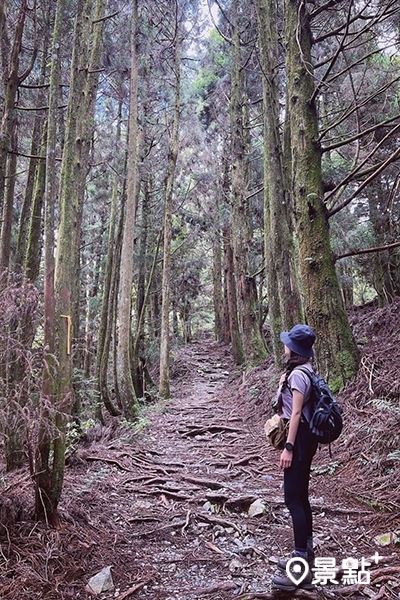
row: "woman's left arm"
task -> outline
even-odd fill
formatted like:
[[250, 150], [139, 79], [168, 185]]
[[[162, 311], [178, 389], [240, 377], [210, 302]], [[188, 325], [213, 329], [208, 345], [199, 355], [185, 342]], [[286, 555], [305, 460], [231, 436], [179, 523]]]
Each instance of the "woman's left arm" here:
[[[299, 426], [302, 411], [304, 399], [304, 395], [300, 392], [298, 390], [294, 389], [292, 393], [293, 402], [292, 409], [292, 414], [290, 420], [287, 441], [294, 445], [296, 440], [297, 433]], [[293, 452], [288, 450], [284, 449], [281, 454], [280, 459], [280, 468], [282, 469], [290, 467], [292, 462]]]

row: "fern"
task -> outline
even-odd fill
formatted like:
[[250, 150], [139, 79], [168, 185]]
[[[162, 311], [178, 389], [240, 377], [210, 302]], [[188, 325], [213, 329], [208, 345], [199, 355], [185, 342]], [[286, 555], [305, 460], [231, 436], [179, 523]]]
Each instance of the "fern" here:
[[397, 449], [387, 455], [387, 459], [390, 460], [396, 461], [400, 461], [400, 449]]
[[373, 398], [366, 404], [372, 404], [373, 407], [380, 411], [385, 412], [389, 411], [399, 415], [400, 417], [400, 406], [393, 400], [388, 399], [384, 398]]

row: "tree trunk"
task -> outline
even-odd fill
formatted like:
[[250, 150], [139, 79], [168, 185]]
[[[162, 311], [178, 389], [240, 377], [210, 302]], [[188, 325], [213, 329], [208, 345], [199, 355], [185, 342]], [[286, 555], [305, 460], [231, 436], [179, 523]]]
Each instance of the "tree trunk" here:
[[[37, 176], [39, 169], [39, 163], [45, 162], [38, 157], [41, 151], [42, 136], [44, 120], [42, 116], [36, 116], [32, 132], [32, 139], [30, 152], [31, 156], [29, 163], [23, 202], [20, 218], [17, 245], [14, 260], [13, 262], [14, 266], [13, 270], [17, 272], [23, 272], [25, 268], [27, 253], [30, 226], [34, 203]], [[42, 247], [39, 243], [39, 253]]]
[[[2, 54], [4, 92], [3, 114], [0, 129], [0, 211], [2, 218], [0, 241], [0, 267], [8, 269], [10, 256], [11, 231], [14, 196], [12, 186], [5, 203], [7, 165], [10, 146], [12, 142], [12, 137], [16, 135], [14, 131], [17, 122], [16, 111], [16, 99], [19, 85], [29, 74], [33, 67], [36, 54], [36, 47], [32, 51], [32, 60], [23, 73], [19, 75], [20, 57], [23, 46], [23, 36], [27, 14], [31, 10], [35, 11], [36, 7], [30, 8], [27, 0], [21, 0], [15, 27], [15, 33], [12, 47], [10, 51], [7, 35], [6, 20], [6, 2], [1, 3], [0, 10], [0, 24], [1, 38], [0, 42]], [[16, 161], [16, 156], [12, 156], [12, 161]]]
[[240, 328], [246, 363], [251, 366], [261, 363], [265, 357], [266, 351], [265, 344], [261, 336], [258, 318], [259, 313], [257, 309], [257, 291], [254, 278], [250, 273], [250, 257], [251, 235], [249, 220], [251, 210], [249, 204], [250, 200], [246, 196], [248, 187], [247, 183], [246, 162], [245, 155], [248, 150], [248, 142], [245, 138], [244, 116], [245, 110], [244, 100], [243, 71], [241, 63], [241, 52], [238, 16], [239, 6], [237, 0], [232, 2], [233, 26], [233, 51], [231, 77], [231, 107], [232, 165], [232, 195], [233, 203], [232, 236]]
[[222, 259], [221, 238], [221, 234], [218, 228], [214, 235], [213, 244], [213, 298], [215, 321], [214, 329], [215, 339], [219, 342], [223, 341], [224, 337], [224, 309], [222, 279]]
[[[112, 186], [111, 201], [105, 271], [100, 316], [100, 322], [97, 340], [96, 368], [98, 403], [96, 410], [96, 417], [102, 421], [101, 405], [103, 404], [112, 416], [117, 416], [121, 412], [113, 405], [108, 387], [108, 370], [111, 342], [114, 328], [115, 314], [114, 308], [117, 296], [118, 280], [116, 273], [116, 265], [120, 259], [120, 244], [116, 235], [117, 225], [118, 182], [119, 182], [118, 170], [116, 167]], [[118, 156], [117, 150], [121, 140], [121, 102], [118, 111], [119, 118], [118, 122], [115, 149], [117, 164]]]
[[179, 29], [174, 39], [175, 49], [174, 60], [175, 82], [174, 110], [172, 131], [169, 143], [169, 150], [166, 183], [166, 190], [164, 216], [164, 235], [163, 258], [162, 285], [161, 331], [160, 340], [160, 372], [159, 393], [161, 398], [168, 399], [170, 395], [169, 366], [170, 360], [170, 337], [169, 324], [170, 302], [170, 262], [172, 230], [172, 216], [173, 190], [179, 143], [180, 90], [181, 67], [180, 63], [181, 59], [181, 42]]
[[224, 268], [226, 291], [226, 310], [229, 332], [229, 340], [231, 343], [233, 359], [236, 365], [242, 365], [245, 361], [239, 327], [238, 311], [234, 270], [234, 260], [231, 242], [231, 231], [227, 227], [224, 231]]
[[318, 119], [314, 96], [314, 85], [311, 50], [311, 31], [305, 5], [301, 0], [285, 0], [286, 29], [285, 34], [288, 101], [292, 155], [292, 179], [294, 194], [297, 236], [299, 249], [299, 267], [307, 321], [315, 329], [317, 336], [315, 348], [318, 367], [322, 375], [328, 379], [334, 390], [338, 390], [357, 373], [358, 353], [345, 310], [339, 286], [330, 245], [328, 221], [323, 201], [323, 191], [321, 171], [321, 153], [318, 141]]
[[[18, 73], [20, 60], [20, 55], [22, 44], [22, 39], [27, 9], [27, 0], [22, 0], [19, 11], [15, 29], [15, 33], [12, 50], [10, 44], [7, 34], [6, 17], [6, 1], [0, 4], [1, 47], [3, 72], [2, 76], [4, 83], [4, 96], [2, 120], [0, 127], [0, 214], [3, 213], [6, 183], [6, 177], [8, 157], [12, 131], [14, 124], [15, 103], [17, 91], [20, 81]], [[5, 232], [2, 226], [0, 244], [0, 264], [4, 245], [2, 241]]]
[[68, 103], [66, 142], [67, 159], [62, 164], [62, 189], [72, 186], [73, 211], [70, 212], [74, 220], [74, 243], [70, 248], [76, 270], [75, 277], [71, 281], [72, 313], [74, 336], [79, 337], [80, 273], [80, 253], [83, 203], [84, 201], [87, 175], [89, 170], [89, 160], [93, 137], [94, 125], [94, 115], [103, 46], [102, 31], [106, 0], [80, 0], [82, 4], [82, 10], [79, 23], [76, 30], [77, 52], [72, 61], [73, 77]]
[[3, 207], [1, 230], [0, 251], [0, 266], [1, 270], [8, 269], [10, 265], [11, 244], [13, 225], [14, 194], [17, 162], [17, 122], [16, 115], [14, 115], [14, 120], [10, 127], [9, 135], [10, 135], [9, 149], [11, 152], [7, 162], [6, 175], [7, 182]]
[[260, 60], [263, 74], [263, 116], [264, 134], [263, 138], [264, 150], [264, 214], [266, 270], [269, 312], [273, 353], [277, 365], [283, 352], [279, 335], [281, 331], [290, 329], [294, 324], [302, 321], [301, 303], [294, 257], [294, 245], [290, 196], [283, 158], [283, 141], [280, 133], [279, 112], [279, 50], [277, 4], [276, 0], [256, 0], [257, 10]]
[[[20, 218], [17, 245], [14, 261], [14, 270], [24, 272], [32, 282], [36, 281], [39, 272], [42, 250], [42, 212], [46, 166], [46, 154], [47, 124], [45, 115], [41, 112], [35, 116], [32, 133], [31, 149], [23, 203]], [[51, 31], [46, 31], [43, 37], [41, 71], [37, 79], [38, 86], [46, 85], [49, 49]], [[41, 91], [38, 97], [39, 103], [43, 105], [48, 101], [46, 92]], [[53, 2], [49, 7], [48, 22], [53, 22], [54, 18]]]
[[[100, 0], [94, 6], [94, 25], [92, 21], [92, 1], [86, 0], [79, 3], [75, 24], [73, 53], [71, 69], [71, 83], [68, 105], [66, 135], [61, 172], [60, 199], [60, 223], [58, 232], [56, 258], [54, 272], [54, 300], [52, 288], [51, 232], [47, 228], [46, 251], [50, 253], [47, 259], [45, 300], [48, 304], [45, 309], [45, 324], [50, 348], [54, 342], [54, 354], [57, 359], [57, 371], [55, 375], [50, 368], [44, 371], [43, 395], [51, 399], [56, 410], [54, 421], [57, 433], [51, 441], [48, 433], [43, 428], [38, 451], [38, 474], [36, 512], [39, 517], [43, 515], [54, 520], [62, 491], [65, 466], [66, 426], [74, 404], [74, 395], [72, 383], [73, 337], [74, 330], [77, 326], [76, 291], [78, 284], [81, 219], [90, 142], [92, 136], [93, 114], [97, 85], [104, 2]], [[46, 189], [46, 218], [51, 229], [54, 216], [54, 189]], [[57, 10], [54, 39], [58, 41], [62, 24], [61, 13], [63, 5], [62, 1], [57, 4]], [[54, 153], [55, 120], [49, 119], [49, 153]], [[53, 61], [53, 84], [57, 79], [57, 60]], [[50, 105], [55, 112], [57, 91], [53, 88], [54, 95]], [[45, 408], [42, 418], [44, 423], [49, 413]], [[92, 38], [93, 26], [93, 39], [91, 56], [88, 51]], [[54, 169], [54, 155], [48, 167]], [[54, 172], [50, 180], [54, 184]]]
[[136, 47], [137, 39], [137, 1], [134, 0], [133, 5], [131, 38], [131, 67], [129, 120], [127, 198], [123, 233], [121, 254], [119, 290], [117, 311], [118, 327], [118, 334], [116, 364], [117, 385], [119, 400], [127, 420], [135, 420], [138, 413], [138, 406], [132, 378], [131, 363], [131, 325], [132, 307], [131, 302], [133, 270], [134, 235], [136, 222], [137, 186], [137, 154], [138, 134], [137, 113], [138, 109], [137, 102], [138, 71]]
[[[42, 390], [41, 407], [36, 455], [35, 476], [35, 513], [37, 519], [54, 519], [56, 507], [53, 502], [52, 481], [50, 458], [52, 447], [50, 405], [55, 402], [54, 393], [55, 364], [54, 355], [54, 278], [55, 262], [54, 258], [55, 238], [55, 211], [57, 192], [56, 158], [55, 154], [57, 138], [57, 110], [59, 94], [59, 71], [60, 67], [59, 44], [61, 36], [63, 17], [63, 0], [58, 0], [55, 9], [50, 69], [48, 109], [46, 133], [46, 140], [43, 144], [46, 156], [44, 179], [45, 184], [43, 197], [44, 205], [44, 355], [44, 365], [42, 379]], [[38, 231], [37, 223], [33, 221], [37, 212], [34, 207], [32, 213], [30, 243], [34, 241]], [[34, 267], [29, 259], [27, 263], [27, 271], [32, 278]]]
[[[393, 301], [393, 298], [399, 295], [399, 283], [400, 279], [399, 262], [399, 252], [397, 248], [375, 253], [372, 257], [372, 283], [378, 297], [378, 306], [382, 307]], [[369, 188], [368, 200], [369, 212], [374, 234], [375, 245], [382, 246], [396, 239], [397, 236], [395, 211], [390, 206], [391, 199], [388, 195], [386, 187], [382, 184], [377, 182]]]

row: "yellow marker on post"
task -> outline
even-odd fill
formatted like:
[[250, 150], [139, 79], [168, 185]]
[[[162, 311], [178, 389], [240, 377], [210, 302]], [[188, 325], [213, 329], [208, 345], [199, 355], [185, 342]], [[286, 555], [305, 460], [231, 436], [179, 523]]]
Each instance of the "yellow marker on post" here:
[[67, 318], [67, 355], [70, 355], [71, 351], [71, 337], [72, 321], [72, 317], [69, 315], [59, 315], [63, 318]]

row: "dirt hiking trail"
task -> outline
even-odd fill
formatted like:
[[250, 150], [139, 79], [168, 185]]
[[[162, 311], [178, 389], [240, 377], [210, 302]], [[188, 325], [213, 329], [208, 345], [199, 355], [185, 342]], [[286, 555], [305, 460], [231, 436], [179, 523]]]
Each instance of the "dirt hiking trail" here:
[[[386, 532], [390, 519], [383, 520], [373, 508], [359, 502], [349, 493], [348, 454], [345, 441], [337, 441], [331, 458], [326, 447], [318, 451], [312, 476], [311, 491], [317, 555], [335, 558], [338, 566], [348, 557], [370, 561], [376, 550], [382, 557], [378, 564], [371, 563], [367, 583], [331, 581], [310, 591], [300, 590], [290, 594], [273, 591], [270, 582], [276, 570], [276, 559], [292, 552], [292, 532], [290, 519], [283, 502], [282, 475], [278, 467], [278, 453], [267, 446], [263, 429], [274, 387], [270, 380], [277, 376], [268, 362], [247, 377], [235, 370], [227, 347], [205, 338], [174, 352], [175, 358], [171, 371], [173, 384], [171, 401], [145, 408], [146, 421], [140, 431], [113, 424], [93, 427], [69, 459], [61, 509], [62, 523], [59, 529], [52, 530], [20, 516], [1, 539], [3, 561], [0, 578], [0, 597], [6, 600], [94, 598], [85, 588], [90, 578], [106, 566], [111, 566], [113, 588], [98, 595], [99, 599], [200, 600], [249, 600], [255, 598], [348, 598], [361, 599], [400, 598], [400, 564], [398, 546], [377, 547], [373, 537]], [[18, 496], [20, 511], [31, 504], [28, 476], [20, 473], [8, 486], [8, 494]]]

